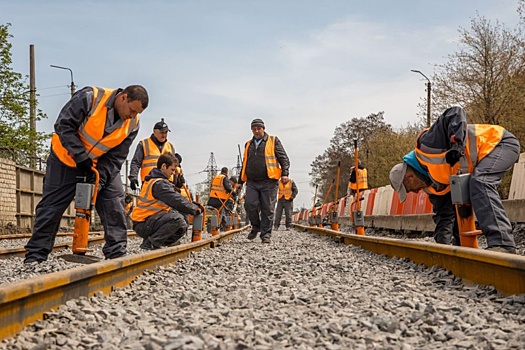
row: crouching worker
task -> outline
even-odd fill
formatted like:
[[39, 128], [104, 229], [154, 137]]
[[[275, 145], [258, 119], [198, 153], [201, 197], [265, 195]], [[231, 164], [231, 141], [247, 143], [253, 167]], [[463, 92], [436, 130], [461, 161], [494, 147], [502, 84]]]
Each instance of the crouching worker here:
[[182, 214], [198, 215], [202, 212], [201, 207], [189, 201], [176, 191], [173, 185], [169, 180], [175, 171], [178, 162], [176, 157], [172, 153], [167, 153], [159, 156], [156, 167], [145, 178], [137, 204], [132, 213], [133, 227], [139, 236], [143, 238], [143, 242], [140, 247], [148, 250], [157, 249], [163, 246], [175, 245], [185, 234], [187, 230], [187, 225]]

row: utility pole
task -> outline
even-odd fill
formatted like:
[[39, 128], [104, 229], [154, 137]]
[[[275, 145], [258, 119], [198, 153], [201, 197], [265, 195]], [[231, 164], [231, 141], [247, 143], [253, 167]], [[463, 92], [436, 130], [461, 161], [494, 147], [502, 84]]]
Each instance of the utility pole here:
[[34, 169], [36, 166], [36, 101], [35, 62], [34, 45], [30, 44], [29, 50], [30, 58], [30, 97], [29, 102], [30, 106], [29, 110], [30, 124], [30, 137], [31, 143], [30, 150], [30, 167]]

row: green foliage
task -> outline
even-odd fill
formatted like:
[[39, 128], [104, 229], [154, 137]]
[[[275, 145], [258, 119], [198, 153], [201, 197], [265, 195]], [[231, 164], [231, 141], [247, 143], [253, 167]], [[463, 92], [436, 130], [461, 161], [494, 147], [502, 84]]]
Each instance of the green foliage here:
[[393, 130], [391, 126], [384, 121], [384, 112], [377, 112], [361, 118], [354, 118], [337, 126], [328, 148], [312, 162], [311, 185], [318, 186], [317, 198], [325, 199], [329, 202], [334, 201], [338, 162], [341, 164], [339, 180], [338, 198], [346, 194], [350, 175], [350, 168], [355, 164], [354, 145], [354, 140], [357, 140], [358, 148], [358, 157], [368, 170], [368, 177], [369, 187], [388, 185], [388, 174], [391, 167], [401, 161], [402, 156], [412, 149], [420, 129], [414, 126], [397, 132]]
[[[2, 145], [2, 156], [11, 155], [11, 159], [15, 161], [19, 164], [29, 166], [34, 163], [34, 157], [41, 157], [45, 156], [49, 135], [35, 130], [31, 130], [29, 110], [30, 104], [30, 86], [24, 82], [28, 78], [14, 71], [11, 66], [12, 62], [11, 51], [12, 46], [9, 40], [12, 36], [8, 31], [10, 24], [0, 25], [0, 145]], [[47, 117], [39, 109], [35, 117], [38, 121]]]

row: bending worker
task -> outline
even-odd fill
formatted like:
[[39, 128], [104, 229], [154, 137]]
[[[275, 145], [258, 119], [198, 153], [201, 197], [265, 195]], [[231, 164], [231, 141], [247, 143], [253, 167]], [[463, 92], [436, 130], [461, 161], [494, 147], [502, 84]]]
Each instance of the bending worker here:
[[181, 239], [185, 234], [187, 230], [187, 224], [182, 214], [198, 215], [202, 212], [201, 208], [195, 204], [189, 201], [176, 191], [169, 179], [173, 174], [178, 164], [177, 158], [172, 153], [166, 153], [159, 156], [157, 163], [157, 167], [146, 176], [137, 204], [132, 213], [133, 227], [139, 236], [143, 238], [143, 242], [140, 247], [147, 250], [157, 249], [163, 246], [173, 245]]
[[36, 215], [32, 236], [25, 247], [26, 253], [25, 263], [45, 261], [52, 249], [63, 214], [75, 196], [76, 184], [93, 175], [91, 170], [94, 165], [100, 174], [99, 191], [95, 206], [104, 227], [106, 243], [103, 248], [104, 256], [108, 259], [116, 258], [126, 254], [127, 238], [126, 220], [124, 209], [124, 192], [120, 175], [120, 170], [129, 152], [130, 147], [139, 130], [139, 115], [148, 105], [149, 100], [147, 92], [141, 85], [132, 85], [123, 89], [109, 89], [93, 87], [86, 87], [76, 92], [62, 109], [54, 125], [54, 133], [51, 142], [51, 151], [48, 158], [42, 198], [36, 208]]
[[130, 173], [128, 177], [130, 181], [130, 188], [134, 191], [139, 188], [138, 175], [140, 169], [141, 184], [145, 181], [146, 175], [157, 166], [157, 161], [160, 155], [166, 153], [175, 153], [175, 147], [167, 140], [167, 136], [170, 131], [167, 125], [162, 117], [161, 122], [157, 122], [154, 126], [153, 132], [150, 137], [139, 141], [134, 155], [131, 162], [130, 169]]
[[222, 207], [227, 207], [229, 209], [233, 207], [233, 201], [230, 206], [226, 201], [231, 201], [230, 197], [233, 191], [233, 188], [231, 182], [228, 177], [228, 167], [223, 167], [218, 175], [216, 175], [212, 181], [210, 189], [209, 198], [207, 205], [219, 209]]
[[241, 178], [238, 185], [242, 185], [246, 181], [246, 188], [245, 207], [252, 229], [247, 238], [251, 240], [255, 239], [260, 231], [261, 243], [271, 243], [271, 237], [274, 215], [275, 203], [277, 199], [278, 183], [279, 178], [284, 182], [288, 180], [289, 169], [290, 163], [287, 155], [279, 139], [275, 136], [271, 136], [266, 133], [264, 122], [260, 119], [254, 119], [251, 123], [251, 129], [253, 136], [245, 145], [243, 162], [241, 172]]
[[293, 199], [297, 196], [298, 192], [297, 186], [293, 180], [288, 178], [284, 180], [279, 180], [278, 195], [277, 207], [275, 215], [274, 226], [275, 231], [279, 228], [283, 210], [284, 208], [285, 216], [285, 226], [287, 231], [291, 228], [293, 207]]
[[453, 107], [446, 110], [429, 129], [423, 131], [418, 137], [416, 149], [404, 156], [403, 162], [394, 166], [390, 173], [390, 181], [392, 186], [398, 193], [401, 202], [405, 200], [407, 192], [417, 193], [420, 189], [427, 192], [434, 211], [434, 221], [436, 225], [434, 237], [437, 243], [460, 245], [455, 209], [451, 201], [449, 182], [450, 175], [456, 175], [461, 168], [461, 173], [471, 173], [469, 188], [471, 203], [480, 228], [486, 237], [489, 250], [512, 253], [516, 252], [511, 223], [504, 209], [497, 189], [504, 174], [518, 160], [520, 145], [516, 137], [502, 127], [495, 125], [467, 124], [465, 111], [459, 107]]

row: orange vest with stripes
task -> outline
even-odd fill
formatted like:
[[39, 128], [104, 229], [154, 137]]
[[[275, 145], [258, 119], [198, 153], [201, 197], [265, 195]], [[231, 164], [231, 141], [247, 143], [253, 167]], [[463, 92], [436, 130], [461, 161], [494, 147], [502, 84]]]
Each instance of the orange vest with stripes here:
[[[275, 136], [268, 135], [265, 147], [265, 159], [267, 174], [270, 179], [280, 179], [281, 175], [281, 169], [279, 164], [275, 155]], [[248, 150], [251, 143], [251, 139], [245, 145], [243, 165], [242, 170], [241, 177], [242, 181], [247, 181], [246, 171], [246, 167], [248, 155]]]
[[164, 144], [161, 151], [150, 137], [146, 139], [142, 140], [143, 152], [144, 156], [142, 161], [140, 173], [141, 177], [141, 181], [144, 182], [145, 177], [151, 172], [151, 170], [157, 167], [157, 161], [161, 154], [170, 153], [175, 153], [175, 150], [173, 149], [171, 144], [167, 141]]
[[172, 209], [163, 202], [154, 198], [152, 193], [153, 185], [157, 182], [165, 179], [159, 178], [155, 178], [147, 181], [143, 184], [140, 195], [137, 200], [137, 204], [134, 208], [131, 215], [132, 220], [137, 222], [141, 222], [145, 221], [148, 217], [164, 212], [168, 212]]
[[228, 193], [224, 187], [223, 183], [223, 179], [226, 177], [224, 174], [220, 174], [216, 176], [215, 176], [213, 180], [212, 180], [210, 192], [210, 197], [215, 198], [224, 199], [222, 200], [227, 200], [229, 197]]
[[293, 181], [291, 180], [290, 180], [285, 184], [283, 184], [280, 180], [279, 183], [279, 187], [278, 198], [280, 199], [284, 197], [286, 200], [290, 200], [292, 196], [293, 192], [292, 191], [292, 185]]
[[368, 188], [367, 175], [367, 170], [365, 169], [359, 169], [358, 167], [356, 175], [356, 181], [355, 183], [349, 182], [348, 188], [352, 190], [357, 191], [358, 185], [359, 183], [359, 189], [361, 190], [366, 189]]
[[[108, 109], [106, 103], [109, 99], [114, 91], [114, 89], [108, 89], [92, 87], [94, 94], [92, 106], [88, 114], [85, 118], [78, 130], [79, 137], [85, 148], [88, 157], [92, 159], [95, 166], [99, 157], [100, 157], [123, 142], [129, 135], [129, 134], [137, 129], [139, 125], [139, 115], [135, 118], [124, 121], [120, 119], [111, 127], [115, 129], [110, 131], [104, 137]], [[70, 153], [62, 144], [58, 135], [54, 132], [51, 142], [51, 147], [53, 151], [62, 163], [70, 167], [76, 167], [76, 162]]]
[[[480, 161], [487, 155], [492, 152], [501, 139], [505, 130], [503, 127], [497, 125], [477, 124], [468, 124], [465, 145], [465, 156], [461, 158], [459, 162], [452, 166], [447, 163], [445, 157], [447, 150], [437, 153], [433, 153], [425, 152], [418, 148], [416, 143], [415, 155], [420, 164], [428, 170], [430, 176], [433, 181], [444, 185], [449, 185], [449, 181], [450, 176], [458, 174], [459, 169], [463, 173], [472, 173], [476, 164]], [[429, 186], [424, 191], [431, 194], [443, 195], [450, 191], [450, 187], [448, 186], [443, 190], [438, 192], [433, 187]], [[428, 128], [419, 135], [418, 140], [428, 130]]]

